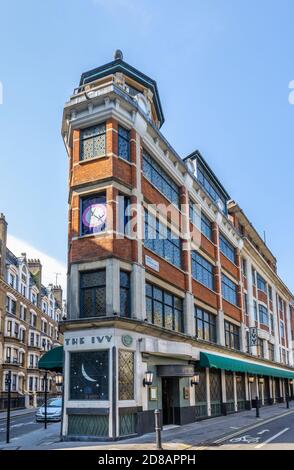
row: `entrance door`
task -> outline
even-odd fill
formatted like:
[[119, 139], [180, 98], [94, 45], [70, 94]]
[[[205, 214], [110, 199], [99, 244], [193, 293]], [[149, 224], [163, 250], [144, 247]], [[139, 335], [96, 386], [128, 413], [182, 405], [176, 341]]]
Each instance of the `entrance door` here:
[[175, 385], [174, 378], [166, 377], [162, 377], [162, 415], [163, 425], [174, 424], [175, 422], [175, 414], [174, 409], [175, 405], [174, 401]]

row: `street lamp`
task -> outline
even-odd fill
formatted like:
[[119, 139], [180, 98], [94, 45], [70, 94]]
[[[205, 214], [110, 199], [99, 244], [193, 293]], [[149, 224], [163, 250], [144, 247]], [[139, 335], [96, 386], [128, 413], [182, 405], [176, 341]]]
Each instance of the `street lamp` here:
[[259, 382], [260, 384], [264, 384], [264, 378], [259, 378]]
[[151, 386], [153, 382], [153, 372], [149, 371], [146, 371], [145, 374], [145, 376], [143, 380], [143, 384], [144, 388], [146, 386]]
[[55, 379], [56, 386], [59, 388], [61, 388], [63, 384], [63, 375], [61, 374], [56, 374]]
[[252, 376], [248, 378], [249, 383], [254, 383], [255, 379], [256, 378]]
[[196, 374], [192, 377], [191, 382], [191, 386], [198, 385], [200, 381], [200, 375], [198, 374]]
[[47, 399], [48, 391], [47, 384], [48, 386], [48, 381], [47, 374], [48, 376], [48, 372], [46, 369], [44, 376], [44, 405], [45, 413], [44, 424], [44, 428], [47, 429]]

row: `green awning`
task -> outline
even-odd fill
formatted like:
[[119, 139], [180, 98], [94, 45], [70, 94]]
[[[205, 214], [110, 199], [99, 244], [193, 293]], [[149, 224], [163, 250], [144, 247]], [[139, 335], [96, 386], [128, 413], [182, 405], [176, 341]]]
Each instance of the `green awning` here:
[[263, 365], [258, 364], [251, 362], [247, 362], [236, 359], [229, 357], [221, 356], [208, 353], [200, 352], [200, 366], [205, 367], [221, 369], [237, 372], [246, 372], [250, 374], [257, 375], [294, 379], [294, 372], [284, 369], [279, 369], [274, 367], [270, 367]]
[[63, 346], [58, 346], [45, 353], [40, 359], [38, 363], [38, 368], [40, 369], [44, 369], [59, 372], [61, 372], [63, 368]]

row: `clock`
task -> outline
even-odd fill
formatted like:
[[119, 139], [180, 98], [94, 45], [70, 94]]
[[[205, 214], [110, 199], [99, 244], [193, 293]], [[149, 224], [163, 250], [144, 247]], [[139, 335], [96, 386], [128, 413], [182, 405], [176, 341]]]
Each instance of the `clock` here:
[[92, 199], [91, 201], [86, 201], [89, 203], [83, 204], [82, 213], [82, 234], [98, 233], [105, 230], [107, 215], [106, 204], [104, 203], [98, 202]]

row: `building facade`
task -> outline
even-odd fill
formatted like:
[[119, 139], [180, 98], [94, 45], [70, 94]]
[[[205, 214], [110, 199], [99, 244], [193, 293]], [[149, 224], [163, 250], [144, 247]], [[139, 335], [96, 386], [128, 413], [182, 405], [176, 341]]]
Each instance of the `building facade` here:
[[[11, 371], [11, 387], [14, 406], [37, 406], [39, 396], [43, 401], [44, 389], [44, 372], [38, 369], [38, 363], [40, 358], [45, 352], [62, 343], [63, 338], [59, 330], [59, 323], [62, 319], [63, 309], [62, 290], [60, 286], [52, 286], [45, 287], [42, 283], [42, 266], [39, 259], [27, 259], [26, 254], [22, 253], [19, 257], [12, 253], [7, 246], [7, 223], [2, 213], [0, 219], [0, 365], [0, 396], [4, 405], [7, 390], [6, 379], [8, 371]], [[48, 391], [52, 394], [56, 393], [54, 374], [50, 373], [48, 377]]]
[[159, 131], [164, 119], [157, 86], [154, 81], [124, 61], [118, 50], [112, 62], [82, 74], [79, 86], [64, 107], [62, 133], [69, 160], [68, 318], [63, 324], [65, 357], [64, 370], [64, 412], [62, 433], [65, 438], [113, 439], [152, 431], [154, 426], [154, 409], [161, 409], [163, 424], [182, 424], [209, 417], [251, 408], [257, 396], [261, 404], [270, 404], [285, 399], [286, 394], [292, 395], [294, 378], [291, 321], [292, 294], [277, 275], [276, 260], [238, 205], [234, 202], [198, 151], [183, 159], [179, 156]]

